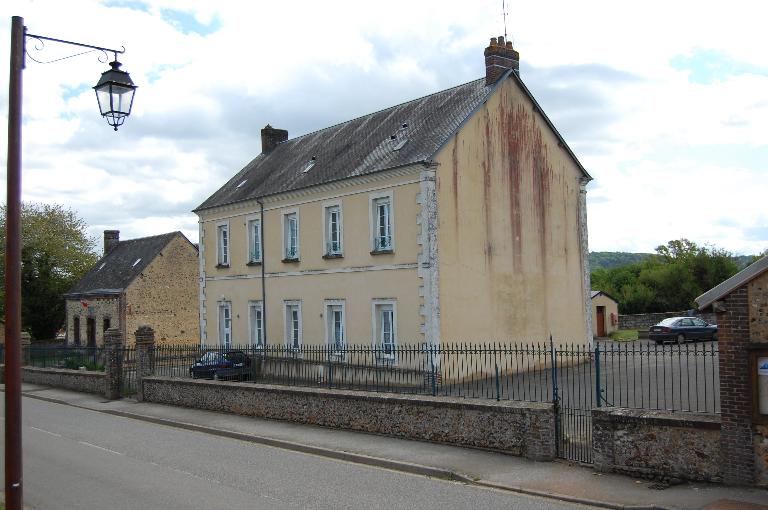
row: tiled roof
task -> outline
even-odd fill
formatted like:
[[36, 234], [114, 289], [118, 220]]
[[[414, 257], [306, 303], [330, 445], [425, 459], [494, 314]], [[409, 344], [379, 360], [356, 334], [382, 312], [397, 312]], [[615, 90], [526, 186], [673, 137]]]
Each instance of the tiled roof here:
[[[353, 177], [427, 161], [457, 129], [466, 118], [487, 99], [494, 87], [486, 86], [484, 78], [392, 107], [280, 143], [269, 154], [260, 154], [195, 210], [200, 210]], [[398, 151], [393, 148], [405, 137], [408, 141]], [[314, 156], [315, 164], [309, 171], [303, 172]]]
[[89, 294], [117, 294], [127, 287], [154, 259], [174, 237], [181, 236], [185, 238], [179, 231], [153, 236], [122, 241], [110, 252], [99, 260], [88, 272], [84, 277], [74, 284], [65, 297], [76, 297]]

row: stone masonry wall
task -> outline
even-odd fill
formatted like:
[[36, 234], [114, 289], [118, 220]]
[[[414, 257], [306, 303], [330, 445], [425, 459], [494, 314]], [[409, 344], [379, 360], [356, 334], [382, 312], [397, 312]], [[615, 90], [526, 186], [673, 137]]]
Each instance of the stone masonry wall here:
[[199, 271], [197, 251], [187, 240], [181, 237], [176, 237], [170, 242], [147, 268], [131, 284], [126, 291], [126, 329], [128, 342], [132, 343], [131, 333], [143, 325], [150, 325], [155, 332], [156, 344], [199, 344], [199, 290], [198, 281]]
[[623, 473], [633, 475], [715, 482], [722, 482], [720, 440], [720, 418], [716, 415], [688, 414], [642, 410], [610, 408], [592, 410], [593, 427], [594, 468], [599, 471]]
[[22, 381], [26, 383], [42, 385], [88, 393], [103, 394], [105, 386], [105, 376], [103, 372], [85, 371], [62, 369], [22, 367]]
[[[748, 283], [749, 333], [751, 343], [766, 346], [768, 342], [768, 271]], [[755, 454], [755, 484], [764, 487], [768, 487], [768, 425], [755, 425], [753, 439]]]
[[[667, 312], [640, 314], [619, 314], [619, 329], [647, 330], [654, 325], [666, 318], [671, 317], [692, 315], [687, 311], [680, 311], [676, 312]], [[711, 324], [717, 324], [717, 316], [713, 313], [698, 313], [692, 314]]]
[[[95, 318], [96, 334], [96, 346], [102, 346], [104, 338], [104, 319], [108, 318], [110, 321], [110, 327], [119, 327], [120, 320], [119, 311], [119, 299], [116, 295], [115, 297], [101, 297], [77, 299], [66, 299], [66, 312], [67, 328], [66, 335], [68, 345], [74, 345], [74, 317], [80, 317], [80, 345], [87, 346], [87, 318]], [[85, 302], [88, 306], [82, 306]]]
[[282, 420], [445, 443], [498, 450], [536, 460], [552, 460], [555, 454], [554, 415], [552, 404], [543, 403], [480, 401], [470, 402], [464, 399], [436, 398], [424, 396], [407, 396], [391, 394], [362, 394], [358, 392], [309, 388], [294, 388], [246, 383], [189, 380], [149, 377], [144, 379], [143, 397], [144, 401]]

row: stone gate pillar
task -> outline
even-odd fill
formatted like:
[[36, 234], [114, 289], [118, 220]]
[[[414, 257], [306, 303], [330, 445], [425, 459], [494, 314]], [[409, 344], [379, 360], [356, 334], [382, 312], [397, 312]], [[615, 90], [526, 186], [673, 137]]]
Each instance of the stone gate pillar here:
[[122, 395], [123, 369], [123, 335], [119, 328], [109, 328], [104, 333], [105, 355], [105, 398], [111, 400], [119, 399]]
[[139, 327], [135, 333], [136, 355], [136, 368], [137, 400], [143, 401], [143, 378], [154, 374], [154, 359], [155, 333], [153, 329], [146, 325]]
[[22, 331], [20, 337], [20, 346], [22, 350], [22, 366], [27, 366], [31, 364], [31, 353], [30, 349], [31, 345], [31, 337], [29, 333]]

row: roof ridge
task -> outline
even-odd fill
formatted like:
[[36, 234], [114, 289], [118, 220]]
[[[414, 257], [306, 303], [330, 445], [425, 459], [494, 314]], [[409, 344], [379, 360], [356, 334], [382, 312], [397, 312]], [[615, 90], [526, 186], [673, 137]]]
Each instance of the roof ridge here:
[[159, 234], [137, 238], [128, 239], [124, 240], [120, 240], [117, 245], [118, 246], [137, 241], [141, 241], [153, 239], [176, 234], [182, 231], [173, 231], [167, 233]]

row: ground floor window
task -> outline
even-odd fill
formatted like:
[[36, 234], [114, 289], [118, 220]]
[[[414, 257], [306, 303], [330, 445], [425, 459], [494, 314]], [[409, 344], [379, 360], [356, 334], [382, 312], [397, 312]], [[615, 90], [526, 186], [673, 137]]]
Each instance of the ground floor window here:
[[285, 321], [285, 343], [288, 348], [296, 349], [300, 349], [302, 342], [301, 319], [301, 301], [284, 301]]
[[390, 359], [394, 358], [396, 345], [396, 313], [394, 300], [374, 300], [373, 307], [373, 323], [374, 345], [380, 352], [381, 357]]
[[231, 307], [231, 303], [227, 302], [221, 302], [218, 307], [219, 313], [219, 343], [224, 348], [230, 348], [232, 345], [232, 326]]
[[263, 305], [261, 301], [251, 301], [249, 304], [249, 317], [250, 339], [252, 347], [260, 348], [264, 347], [264, 335], [263, 312]]
[[326, 303], [326, 332], [327, 344], [330, 348], [332, 353], [336, 355], [341, 355], [346, 347], [345, 324], [345, 304], [343, 300], [328, 300]]

